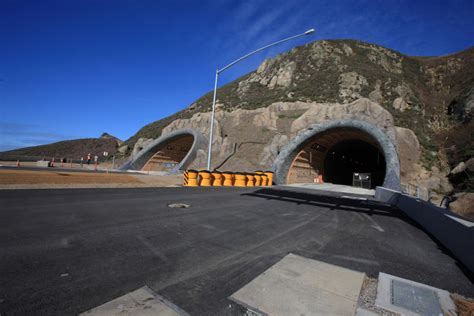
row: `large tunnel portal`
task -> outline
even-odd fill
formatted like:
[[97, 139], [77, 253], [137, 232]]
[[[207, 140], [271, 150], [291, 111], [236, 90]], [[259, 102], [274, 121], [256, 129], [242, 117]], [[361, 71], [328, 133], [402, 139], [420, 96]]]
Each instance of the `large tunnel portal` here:
[[[380, 129], [366, 122], [350, 120], [343, 120], [316, 124], [301, 133], [288, 143], [279, 154], [274, 163], [275, 178], [278, 184], [312, 183], [323, 181], [335, 184], [354, 185], [353, 180], [362, 174], [370, 174], [370, 187], [383, 186], [394, 189], [398, 189], [400, 184], [399, 175], [399, 164], [398, 155], [392, 142]], [[368, 185], [368, 181], [364, 181], [364, 185]]]
[[353, 173], [366, 173], [370, 174], [371, 182], [371, 187], [382, 185], [385, 175], [385, 159], [383, 154], [378, 147], [375, 141], [370, 139], [367, 135], [363, 135], [360, 131], [348, 129], [336, 130], [321, 135], [317, 135], [310, 139], [304, 147], [296, 156], [289, 170], [287, 184], [298, 183], [311, 183], [317, 181], [317, 177], [321, 175], [324, 182], [329, 182], [334, 184], [353, 185]]

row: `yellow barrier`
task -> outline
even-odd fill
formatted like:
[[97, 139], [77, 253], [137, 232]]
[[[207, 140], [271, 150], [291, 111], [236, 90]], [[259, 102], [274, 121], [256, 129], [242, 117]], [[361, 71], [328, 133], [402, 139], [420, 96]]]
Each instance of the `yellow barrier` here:
[[254, 181], [254, 175], [249, 173], [247, 173], [246, 175], [247, 183], [246, 181], [246, 186], [251, 187], [255, 186]]
[[187, 186], [189, 177], [188, 175], [188, 171], [186, 170], [183, 174], [183, 186]]
[[211, 174], [209, 171], [205, 170], [201, 170], [199, 173], [200, 179], [199, 185], [202, 186], [211, 186]]
[[233, 186], [240, 187], [267, 186], [271, 186], [273, 179], [273, 171], [257, 171], [254, 173], [244, 173], [222, 172], [215, 171], [211, 172], [207, 170], [195, 171], [197, 170], [186, 170], [183, 175], [183, 186]]
[[234, 186], [239, 187], [245, 187], [246, 185], [246, 176], [245, 174], [235, 173], [234, 176], [235, 180], [234, 182]]
[[212, 186], [221, 186], [223, 185], [222, 180], [222, 174], [219, 172], [214, 171], [213, 173], [212, 171], [212, 175], [213, 179], [212, 182]]
[[184, 186], [199, 186], [197, 176], [198, 178], [198, 172], [195, 170], [187, 170], [184, 174]]
[[255, 186], [261, 186], [262, 184], [261, 185], [262, 181], [262, 177], [261, 174], [256, 173], [255, 175], [254, 173], [255, 182]]
[[265, 171], [264, 174], [267, 175], [268, 179], [267, 182], [267, 186], [272, 186], [273, 182], [273, 172], [271, 171]]
[[233, 173], [229, 172], [223, 172], [222, 175], [224, 178], [223, 186], [233, 186]]
[[262, 172], [264, 171], [259, 170], [255, 172], [255, 174], [260, 176], [261, 178], [260, 186], [266, 186], [267, 176]]

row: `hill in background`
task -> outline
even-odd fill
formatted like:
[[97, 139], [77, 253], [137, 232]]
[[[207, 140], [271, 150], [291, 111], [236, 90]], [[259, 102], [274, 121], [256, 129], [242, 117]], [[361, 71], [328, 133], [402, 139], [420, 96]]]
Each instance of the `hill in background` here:
[[116, 154], [118, 146], [123, 142], [115, 137], [104, 132], [99, 138], [90, 138], [71, 140], [62, 141], [44, 145], [23, 148], [7, 151], [0, 153], [0, 160], [39, 160], [45, 157], [45, 159], [50, 159], [54, 157], [56, 159], [64, 158], [78, 160], [83, 156], [85, 160], [87, 154], [91, 153], [92, 157], [96, 155], [103, 159], [103, 153], [108, 152], [110, 156]]

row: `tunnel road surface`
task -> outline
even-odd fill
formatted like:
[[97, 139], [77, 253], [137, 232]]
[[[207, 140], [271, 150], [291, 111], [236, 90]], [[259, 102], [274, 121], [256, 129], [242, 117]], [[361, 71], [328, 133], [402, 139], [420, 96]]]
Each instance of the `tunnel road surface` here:
[[[296, 188], [193, 188], [34, 190], [0, 191], [0, 315], [46, 314], [51, 315], [75, 315], [146, 285], [192, 315], [240, 315], [243, 309], [226, 299], [231, 295], [290, 252], [366, 273], [375, 278], [380, 271], [465, 295], [474, 296], [474, 287], [457, 262], [426, 234], [396, 210], [371, 201], [343, 198], [334, 193], [325, 197], [319, 192], [308, 193]], [[188, 203], [190, 208], [168, 208], [171, 203]]]

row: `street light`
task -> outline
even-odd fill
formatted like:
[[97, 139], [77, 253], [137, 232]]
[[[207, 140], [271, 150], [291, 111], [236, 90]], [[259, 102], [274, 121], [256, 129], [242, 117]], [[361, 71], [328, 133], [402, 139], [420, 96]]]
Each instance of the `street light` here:
[[226, 66], [220, 69], [216, 70], [214, 90], [213, 99], [211, 120], [209, 140], [208, 149], [208, 153], [207, 170], [210, 170], [211, 166], [212, 144], [213, 135], [213, 131], [215, 112], [215, 107], [217, 90], [217, 86], [219, 74], [226, 70], [237, 63], [249, 57], [250, 56], [263, 50], [281, 43], [297, 38], [304, 36], [309, 35], [315, 32], [315, 29], [309, 29], [303, 33], [286, 38], [272, 43], [251, 52], [241, 57], [230, 63]]

